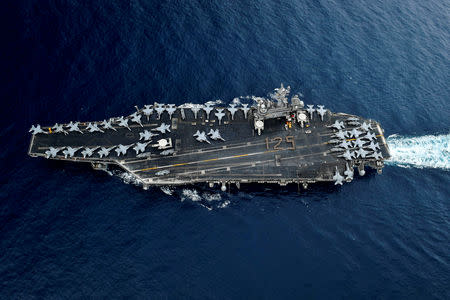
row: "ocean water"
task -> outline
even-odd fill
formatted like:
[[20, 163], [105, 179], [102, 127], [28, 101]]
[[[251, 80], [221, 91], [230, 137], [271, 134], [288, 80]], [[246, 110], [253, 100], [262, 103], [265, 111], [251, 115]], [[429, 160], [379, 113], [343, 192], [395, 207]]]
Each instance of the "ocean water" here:
[[[169, 299], [179, 298], [352, 299], [450, 299], [450, 173], [449, 169], [450, 97], [450, 3], [442, 0], [301, 1], [53, 1], [22, 0], [3, 3], [2, 15], [1, 96], [2, 101], [0, 168], [0, 299], [122, 298]], [[281, 84], [289, 85], [306, 103], [321, 104], [332, 110], [353, 113], [380, 121], [384, 129], [394, 156], [379, 176], [374, 171], [341, 187], [321, 183], [299, 193], [296, 187], [248, 186], [225, 193], [202, 186], [152, 188], [145, 192], [124, 174], [94, 171], [88, 166], [27, 157], [30, 124], [96, 120], [132, 113], [135, 105], [141, 106], [155, 101], [180, 104], [187, 101], [197, 103], [220, 99], [226, 103], [241, 95], [265, 95]]]

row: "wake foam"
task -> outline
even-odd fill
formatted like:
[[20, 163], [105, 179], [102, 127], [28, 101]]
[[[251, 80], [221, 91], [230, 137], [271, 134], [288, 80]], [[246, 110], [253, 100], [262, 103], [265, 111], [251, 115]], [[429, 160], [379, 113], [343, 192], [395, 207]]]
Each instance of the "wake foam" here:
[[450, 170], [450, 134], [445, 135], [431, 135], [416, 137], [412, 137], [392, 135], [387, 138], [387, 142], [391, 153], [391, 158], [387, 162], [388, 164], [395, 165], [402, 167], [431, 168], [436, 168], [446, 170]]

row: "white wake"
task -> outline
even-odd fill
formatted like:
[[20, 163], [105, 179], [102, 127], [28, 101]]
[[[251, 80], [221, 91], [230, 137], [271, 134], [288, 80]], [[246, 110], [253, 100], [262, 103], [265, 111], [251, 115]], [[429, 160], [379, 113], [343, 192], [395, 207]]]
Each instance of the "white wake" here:
[[392, 135], [387, 138], [387, 142], [391, 153], [391, 157], [386, 163], [403, 167], [430, 168], [437, 168], [446, 170], [450, 170], [450, 134], [444, 135], [429, 135], [417, 137], [411, 137], [395, 135]]

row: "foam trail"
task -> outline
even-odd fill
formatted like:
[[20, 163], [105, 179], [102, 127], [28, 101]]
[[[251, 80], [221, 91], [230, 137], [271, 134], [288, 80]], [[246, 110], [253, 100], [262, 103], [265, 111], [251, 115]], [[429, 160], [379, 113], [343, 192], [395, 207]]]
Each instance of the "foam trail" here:
[[391, 158], [386, 162], [389, 164], [405, 167], [428, 168], [437, 168], [439, 169], [450, 170], [450, 134], [445, 135], [431, 135], [416, 137], [412, 137], [392, 135], [387, 138], [387, 142], [391, 153]]

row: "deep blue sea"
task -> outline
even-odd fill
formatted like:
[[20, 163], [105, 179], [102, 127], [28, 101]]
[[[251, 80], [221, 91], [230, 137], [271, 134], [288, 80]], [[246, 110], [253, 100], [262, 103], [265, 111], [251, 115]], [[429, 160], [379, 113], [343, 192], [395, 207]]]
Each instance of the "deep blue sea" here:
[[[187, 1], [79, 1], [17, 0], [2, 3], [0, 165], [0, 299], [126, 298], [159, 299], [450, 299], [450, 146], [450, 1], [441, 0], [413, 0]], [[380, 176], [372, 172], [341, 187], [323, 183], [297, 193], [297, 187], [248, 186], [225, 193], [203, 186], [151, 188], [147, 191], [128, 182], [126, 177], [93, 170], [88, 166], [27, 157], [31, 124], [51, 125], [72, 120], [89, 121], [130, 114], [138, 107], [158, 101], [164, 103], [202, 102], [220, 99], [226, 103], [238, 96], [268, 94], [282, 83], [289, 86], [307, 103], [324, 105], [329, 109], [368, 117], [380, 121], [391, 143], [394, 157]]]

